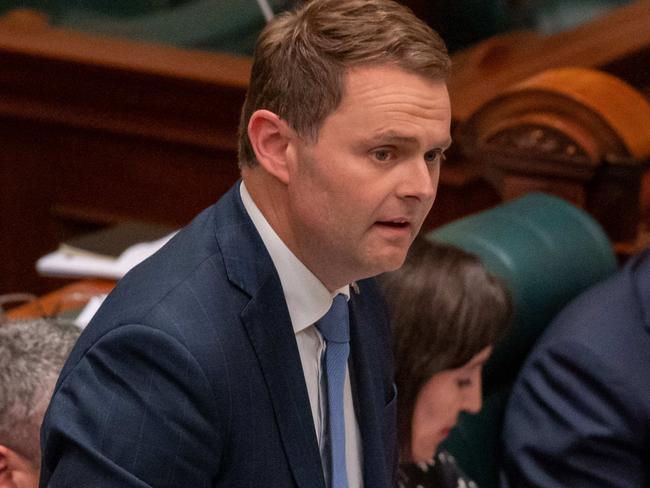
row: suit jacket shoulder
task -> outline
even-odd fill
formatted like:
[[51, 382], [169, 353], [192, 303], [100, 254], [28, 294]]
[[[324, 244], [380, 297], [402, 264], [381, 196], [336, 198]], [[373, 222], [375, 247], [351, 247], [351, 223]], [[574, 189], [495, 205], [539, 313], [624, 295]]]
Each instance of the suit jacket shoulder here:
[[[74, 478], [75, 486], [132, 487], [138, 486], [175, 487], [259, 486], [261, 478], [271, 487], [324, 487], [322, 467], [299, 355], [280, 282], [269, 255], [243, 207], [237, 185], [216, 204], [204, 211], [157, 253], [127, 274], [112, 292], [80, 338], [62, 372], [42, 427], [43, 453], [42, 486], [64, 487]], [[360, 408], [364, 461], [379, 482], [367, 486], [387, 486], [385, 438], [393, 436], [393, 426], [385, 410], [391, 383], [385, 320], [375, 308], [374, 287], [371, 281], [364, 284], [353, 315], [358, 333], [354, 346]]]
[[[315, 487], [322, 475], [314, 431], [305, 425], [312, 417], [297, 415], [282, 419], [272, 399], [279, 394], [298, 412], [307, 399], [304, 383], [274, 385], [274, 369], [282, 372], [287, 379], [301, 374], [299, 357], [277, 274], [260, 239], [242, 207], [237, 185], [215, 205], [205, 210], [156, 254], [131, 271], [116, 287], [82, 335], [63, 369], [44, 422], [42, 436], [44, 454], [41, 484], [52, 486], [67, 486], [72, 475], [78, 486], [254, 486], [262, 473], [271, 474], [270, 481], [278, 486], [297, 486], [295, 480], [310, 474]], [[286, 445], [292, 452], [300, 450], [300, 473], [296, 474], [287, 460]], [[260, 345], [254, 343], [264, 335], [272, 338], [273, 343]], [[268, 362], [269, 351], [276, 356]]]
[[650, 378], [646, 373], [650, 368], [650, 332], [648, 317], [650, 302], [650, 253], [646, 252], [630, 261], [620, 272], [581, 295], [559, 314], [529, 356], [514, 387], [507, 407], [504, 430], [505, 471], [512, 486], [604, 486], [642, 486], [649, 478], [646, 449], [650, 438]]

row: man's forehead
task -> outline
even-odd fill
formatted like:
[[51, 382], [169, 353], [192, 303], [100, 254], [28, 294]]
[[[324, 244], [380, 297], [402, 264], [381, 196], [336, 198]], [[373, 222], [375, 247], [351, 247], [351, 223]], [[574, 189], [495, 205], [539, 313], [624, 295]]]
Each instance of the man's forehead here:
[[343, 85], [346, 86], [357, 83], [370, 76], [381, 74], [397, 74], [414, 79], [418, 79], [422, 82], [434, 85], [446, 85], [447, 81], [442, 77], [431, 77], [411, 69], [406, 68], [395, 62], [375, 62], [367, 63], [355, 64], [347, 67], [343, 70], [342, 75]]
[[443, 110], [449, 110], [449, 99], [446, 82], [440, 79], [430, 79], [392, 65], [373, 65], [353, 68], [349, 69], [344, 76], [342, 85], [341, 102], [335, 111], [344, 111], [351, 108], [356, 108], [360, 104], [370, 104], [378, 107], [384, 104], [396, 102], [404, 102], [416, 104], [426, 109]]

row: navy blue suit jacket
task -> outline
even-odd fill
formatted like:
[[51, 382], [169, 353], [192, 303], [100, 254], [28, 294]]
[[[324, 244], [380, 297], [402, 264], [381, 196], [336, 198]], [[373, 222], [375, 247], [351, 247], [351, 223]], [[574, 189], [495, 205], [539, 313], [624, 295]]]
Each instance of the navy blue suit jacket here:
[[[174, 487], [193, 488], [231, 486], [244, 487], [324, 487], [322, 467], [297, 345], [279, 279], [273, 264], [240, 199], [237, 184], [215, 205], [204, 211], [163, 248], [123, 278], [81, 336], [61, 374], [42, 426], [43, 457], [41, 487]], [[395, 406], [388, 324], [373, 280], [363, 280], [351, 298], [351, 378], [362, 439], [365, 485], [372, 488], [392, 486], [396, 468]]]
[[650, 486], [650, 251], [631, 259], [616, 275], [586, 292], [571, 304], [558, 316], [531, 353], [513, 390], [507, 409], [503, 434], [505, 457], [505, 474], [511, 487], [601, 487], [605, 488]]

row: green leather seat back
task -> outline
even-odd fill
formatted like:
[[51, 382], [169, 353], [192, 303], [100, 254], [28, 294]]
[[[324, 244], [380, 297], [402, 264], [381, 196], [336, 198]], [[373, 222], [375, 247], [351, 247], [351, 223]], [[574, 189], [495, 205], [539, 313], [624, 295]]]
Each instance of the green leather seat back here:
[[179, 2], [172, 0], [44, 0], [0, 0], [0, 13], [5, 13], [10, 10], [18, 8], [26, 8], [39, 10], [54, 18], [63, 15], [69, 11], [80, 11], [102, 15], [117, 19], [124, 19], [172, 8]]
[[574, 28], [580, 25], [591, 21], [609, 12], [613, 9], [624, 5], [631, 2], [629, 0], [547, 0], [543, 2], [538, 2], [534, 9], [534, 28], [543, 35], [547, 35]]
[[[0, 0], [0, 12], [3, 13], [13, 8], [33, 8], [47, 13], [53, 25], [99, 34], [184, 47], [227, 52], [239, 55], [251, 55], [258, 35], [266, 23], [257, 0], [50, 0], [46, 2], [39, 0]], [[280, 12], [292, 4], [291, 0], [268, 0], [274, 12]]]
[[431, 231], [427, 238], [452, 244], [478, 256], [490, 271], [504, 279], [512, 295], [514, 303], [513, 325], [507, 337], [498, 345], [484, 369], [484, 408], [478, 415], [462, 415], [459, 423], [443, 446], [455, 456], [463, 469], [482, 487], [498, 487], [499, 439], [504, 408], [511, 386], [530, 348], [556, 314], [577, 294], [613, 273], [618, 266], [611, 243], [598, 223], [584, 211], [559, 198], [544, 194], [530, 194], [480, 213], [472, 215]]

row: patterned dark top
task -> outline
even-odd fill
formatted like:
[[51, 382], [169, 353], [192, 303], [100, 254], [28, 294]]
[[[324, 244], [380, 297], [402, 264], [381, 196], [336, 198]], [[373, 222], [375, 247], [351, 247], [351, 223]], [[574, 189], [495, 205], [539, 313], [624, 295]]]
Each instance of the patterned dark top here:
[[450, 454], [444, 451], [439, 451], [429, 462], [413, 464], [400, 464], [398, 486], [400, 488], [478, 488], [475, 482], [466, 477], [462, 472], [456, 463], [455, 458]]

